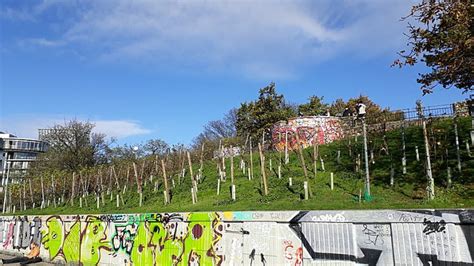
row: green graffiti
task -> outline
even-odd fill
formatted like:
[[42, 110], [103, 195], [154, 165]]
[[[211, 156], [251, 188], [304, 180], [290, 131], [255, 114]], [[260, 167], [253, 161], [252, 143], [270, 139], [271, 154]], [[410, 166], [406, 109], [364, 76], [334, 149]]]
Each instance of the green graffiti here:
[[61, 255], [65, 262], [70, 263], [78, 263], [90, 265], [97, 265], [100, 261], [100, 253], [102, 249], [109, 251], [111, 250], [109, 241], [106, 234], [107, 224], [101, 221], [96, 217], [92, 216], [87, 216], [85, 223], [85, 228], [81, 230], [81, 220], [77, 217], [67, 232], [61, 218], [57, 216], [51, 216], [46, 222], [46, 226], [47, 230], [42, 231], [43, 238], [42, 243], [49, 252], [50, 258], [53, 259]]
[[46, 226], [47, 230], [42, 230], [42, 244], [45, 249], [49, 251], [50, 258], [51, 260], [57, 257], [61, 250], [63, 243], [63, 226], [61, 218], [58, 216], [50, 216], [46, 222]]
[[208, 255], [209, 248], [205, 243], [212, 243], [213, 237], [213, 230], [211, 222], [213, 220], [212, 213], [191, 213], [188, 219], [189, 223], [188, 229], [189, 228], [188, 236], [185, 241], [186, 253], [183, 257], [184, 263], [186, 265], [214, 265], [214, 257]]
[[[78, 263], [84, 265], [97, 265], [101, 263], [101, 253], [115, 257], [120, 256], [134, 265], [221, 265], [223, 261], [223, 256], [218, 254], [219, 247], [222, 236], [223, 226], [221, 219], [217, 213], [192, 213], [188, 214], [155, 214], [129, 215], [126, 220], [122, 217], [119, 221], [108, 220], [94, 216], [88, 216], [81, 222], [78, 216], [67, 230], [67, 223], [63, 222], [59, 216], [52, 216], [46, 222], [42, 243], [52, 259], [61, 256], [66, 263]], [[112, 234], [108, 237], [107, 228], [112, 228]]]
[[80, 238], [81, 224], [79, 219], [77, 218], [73, 225], [70, 227], [69, 231], [65, 237], [64, 242], [62, 249], [63, 254], [66, 262], [79, 262], [80, 248]]
[[101, 221], [96, 217], [88, 216], [86, 220], [86, 226], [81, 235], [81, 256], [80, 260], [83, 262], [86, 262], [91, 265], [97, 265], [100, 261], [100, 253], [102, 249], [109, 251], [112, 250], [106, 234], [107, 223]]

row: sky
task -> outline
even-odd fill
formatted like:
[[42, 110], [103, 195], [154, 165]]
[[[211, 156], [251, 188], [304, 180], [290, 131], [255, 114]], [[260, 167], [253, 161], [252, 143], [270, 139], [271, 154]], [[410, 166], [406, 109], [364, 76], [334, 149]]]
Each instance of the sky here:
[[87, 120], [96, 124], [95, 130], [116, 138], [119, 144], [142, 143], [149, 139], [160, 138], [172, 144], [181, 143], [188, 144], [201, 132], [207, 121], [220, 119], [230, 109], [257, 98], [259, 89], [273, 81], [289, 103], [303, 103], [312, 95], [324, 96], [325, 101], [331, 102], [339, 98], [347, 99], [361, 94], [366, 95], [382, 106], [393, 110], [414, 107], [416, 100], [421, 99], [425, 106], [450, 103], [467, 98], [459, 90], [438, 88], [432, 95], [423, 96], [416, 81], [418, 73], [428, 71], [421, 65], [400, 69], [389, 66], [397, 57], [397, 52], [406, 48], [406, 21], [399, 21], [416, 1], [389, 0], [385, 1], [371, 0], [260, 1], [240, 0], [231, 1], [85, 0], [1, 0], [0, 5], [0, 130], [22, 137], [37, 137], [37, 128], [44, 128], [73, 119]]

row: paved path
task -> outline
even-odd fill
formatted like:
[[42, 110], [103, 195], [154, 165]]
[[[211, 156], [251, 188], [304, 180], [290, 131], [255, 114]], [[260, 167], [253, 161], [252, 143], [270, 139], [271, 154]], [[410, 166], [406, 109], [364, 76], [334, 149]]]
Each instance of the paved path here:
[[[28, 265], [41, 266], [47, 266], [56, 265], [52, 263], [42, 262], [37, 263], [30, 264]], [[15, 256], [0, 253], [0, 259], [10, 259], [14, 257]], [[18, 263], [15, 263], [11, 264], [4, 264], [7, 265], [16, 266], [21, 265]], [[2, 264], [0, 261], [0, 265]]]

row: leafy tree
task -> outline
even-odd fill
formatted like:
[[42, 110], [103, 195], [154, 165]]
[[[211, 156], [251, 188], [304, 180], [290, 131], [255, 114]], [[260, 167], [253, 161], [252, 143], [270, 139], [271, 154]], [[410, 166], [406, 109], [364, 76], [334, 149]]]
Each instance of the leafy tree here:
[[473, 90], [474, 80], [474, 2], [471, 0], [432, 0], [430, 1], [425, 1], [412, 7], [410, 14], [402, 20], [415, 19], [415, 24], [408, 23], [408, 41], [409, 51], [400, 51], [399, 54], [401, 58], [396, 60], [393, 65], [401, 66], [413, 65], [421, 61], [428, 67], [431, 68], [431, 72], [420, 74], [417, 80], [422, 86], [421, 87], [423, 94], [431, 93], [438, 84], [445, 88], [449, 88], [453, 86], [457, 87], [465, 92]]
[[240, 108], [237, 111], [236, 127], [238, 135], [242, 136], [246, 136], [249, 134], [254, 137], [261, 137], [263, 133], [265, 134], [267, 139], [268, 139], [270, 133], [268, 129], [272, 127], [276, 122], [287, 119], [296, 115], [290, 105], [285, 103], [284, 96], [277, 93], [275, 84], [272, 83], [259, 90], [259, 98], [255, 101], [247, 103], [242, 103]]
[[336, 115], [342, 116], [342, 114], [347, 106], [343, 99], [339, 98], [340, 99], [336, 99], [336, 101], [331, 104], [329, 108], [331, 114], [338, 116]]
[[92, 131], [95, 125], [90, 122], [84, 122], [76, 120], [72, 120], [62, 125], [58, 124], [54, 126], [42, 136], [43, 140], [47, 141], [50, 146], [49, 150], [41, 156], [38, 163], [43, 167], [53, 169], [75, 171], [85, 167], [89, 167], [106, 162], [106, 152], [110, 143], [106, 141], [106, 136], [100, 133], [96, 133]]
[[325, 97], [311, 96], [308, 103], [302, 104], [298, 106], [298, 113], [307, 116], [325, 115], [329, 109], [329, 105], [323, 102], [324, 98]]

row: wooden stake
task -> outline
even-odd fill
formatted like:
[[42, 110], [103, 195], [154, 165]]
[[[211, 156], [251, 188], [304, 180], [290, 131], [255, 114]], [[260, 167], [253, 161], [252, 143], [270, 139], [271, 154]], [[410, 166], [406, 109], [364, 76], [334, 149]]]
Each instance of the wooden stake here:
[[448, 188], [450, 188], [452, 184], [451, 168], [451, 167], [448, 166], [447, 169], [447, 184]]
[[426, 161], [426, 169], [428, 181], [427, 193], [430, 200], [434, 199], [435, 196], [434, 191], [434, 181], [432, 173], [430, 156], [429, 143], [427, 132], [426, 123], [425, 119], [422, 119], [423, 132], [425, 145]]
[[203, 143], [201, 147], [200, 162], [200, 166], [199, 170], [200, 168], [200, 173], [202, 172], [203, 168], [203, 161], [204, 149], [205, 145], [204, 147], [205, 144]]
[[309, 195], [308, 190], [308, 182], [306, 181], [304, 181], [304, 196], [305, 200], [308, 200], [309, 196], [308, 193]]
[[41, 185], [42, 199], [41, 208], [42, 210], [45, 206], [45, 196], [44, 189], [43, 178], [41, 175], [40, 179]]
[[404, 176], [407, 172], [406, 165], [406, 152], [405, 135], [405, 129], [404, 124], [403, 122], [401, 126], [402, 136], [402, 172]]
[[288, 132], [289, 131], [285, 130], [285, 164], [288, 164], [289, 162], [288, 146]]
[[262, 177], [263, 181], [263, 183], [264, 195], [268, 195], [268, 189], [266, 176], [265, 169], [265, 158], [262, 151], [262, 147], [260, 143], [259, 142], [258, 147], [260, 156], [261, 172]]
[[316, 137], [313, 138], [313, 159], [314, 175], [315, 179], [317, 176], [317, 160], [318, 156], [319, 144], [317, 137], [317, 134]]
[[334, 190], [334, 175], [332, 171], [330, 174], [330, 186], [331, 190]]
[[194, 183], [194, 178], [192, 164], [190, 154], [188, 150], [187, 155], [188, 163], [189, 167], [190, 175], [192, 183]]
[[192, 186], [191, 190], [192, 202], [192, 204], [196, 204], [196, 202], [194, 189]]
[[137, 193], [140, 193], [141, 189], [139, 182], [138, 175], [137, 167], [135, 163], [136, 162], [133, 162], [133, 166], [134, 174], [137, 186]]
[[120, 190], [120, 187], [118, 177], [116, 173], [115, 168], [116, 167], [112, 166], [112, 172], [115, 179], [116, 188], [117, 190], [117, 194]]
[[71, 187], [71, 197], [70, 202], [71, 200], [71, 206], [74, 206], [74, 202], [75, 190], [75, 172], [73, 172], [72, 182]]
[[292, 185], [292, 179], [293, 178], [289, 177], [289, 184], [288, 182], [290, 188]]
[[296, 136], [296, 141], [298, 149], [298, 152], [300, 160], [301, 166], [303, 170], [305, 178], [306, 179], [308, 179], [307, 168], [306, 170], [305, 162], [302, 149], [298, 135], [297, 133]]
[[394, 169], [392, 164], [391, 163], [390, 174], [390, 186], [392, 186], [393, 188], [394, 183], [395, 169]]
[[458, 170], [460, 174], [462, 171], [461, 159], [460, 154], [459, 140], [458, 133], [458, 125], [455, 117], [454, 123], [455, 141], [456, 146], [457, 164]]
[[220, 193], [220, 188], [221, 180], [219, 179], [217, 179], [217, 195], [221, 194]]
[[415, 146], [416, 159], [419, 163], [420, 159], [418, 146]]
[[35, 205], [34, 200], [32, 186], [31, 179], [29, 179], [29, 188], [30, 192], [31, 202], [33, 205], [33, 210], [34, 208], [34, 203]]
[[231, 183], [233, 186], [234, 182], [234, 161], [233, 148], [231, 145], [230, 148], [231, 152], [230, 157], [231, 155], [230, 160], [231, 166], [230, 164], [231, 176]]
[[250, 154], [250, 179], [253, 179], [254, 177], [254, 169], [253, 160], [252, 143], [252, 139], [250, 136], [250, 146], [249, 150]]
[[56, 204], [56, 200], [55, 187], [54, 176], [52, 176], [51, 179], [51, 188], [53, 200], [53, 205], [56, 209], [57, 206]]
[[281, 179], [281, 165], [278, 165], [278, 178]]
[[26, 209], [26, 185], [24, 181], [23, 183], [23, 211], [27, 210]]
[[236, 187], [235, 185], [231, 185], [231, 192], [232, 200], [235, 201], [236, 199]]
[[162, 169], [164, 184], [164, 190], [165, 200], [165, 204], [169, 204], [169, 190], [167, 178], [166, 171], [165, 163], [164, 160], [161, 160]]

